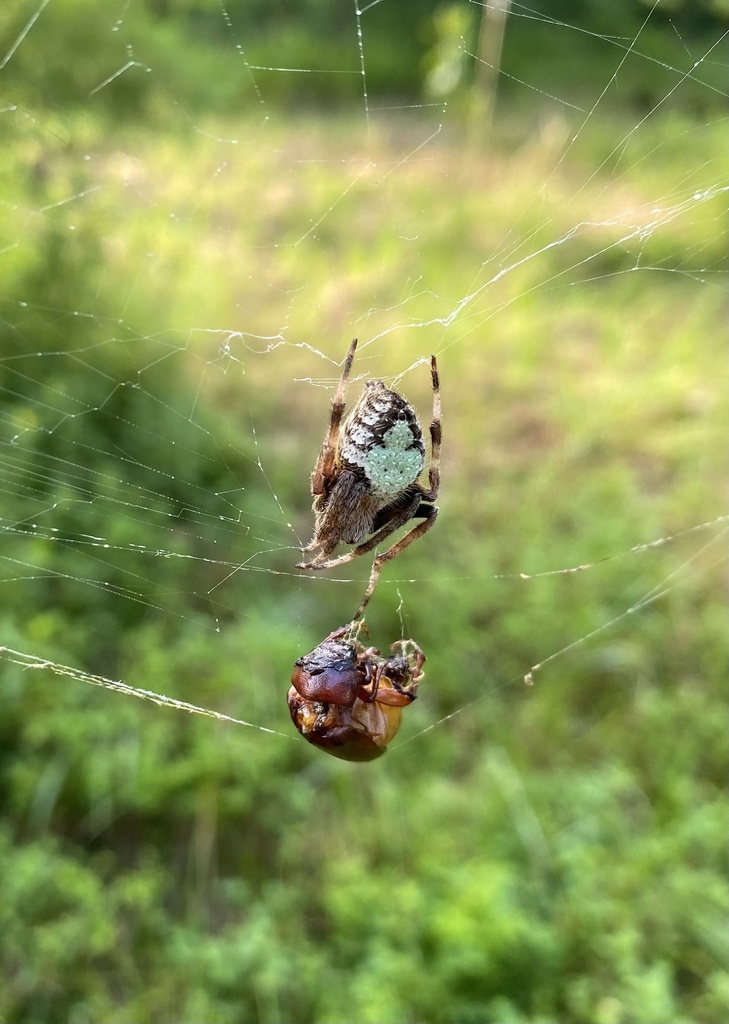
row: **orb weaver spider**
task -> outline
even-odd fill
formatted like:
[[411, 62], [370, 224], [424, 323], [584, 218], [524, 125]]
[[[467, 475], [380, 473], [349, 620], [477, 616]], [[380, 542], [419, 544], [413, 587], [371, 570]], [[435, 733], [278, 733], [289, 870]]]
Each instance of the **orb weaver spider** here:
[[[379, 380], [370, 381], [343, 423], [348, 379], [358, 343], [354, 338], [349, 349], [332, 406], [329, 424], [311, 479], [315, 528], [312, 540], [303, 551], [319, 551], [310, 561], [298, 563], [297, 568], [312, 570], [326, 569], [342, 565], [372, 550], [395, 531], [413, 519], [423, 520], [389, 548], [375, 557], [365, 595], [352, 621], [360, 619], [377, 585], [382, 566], [431, 529], [439, 511], [433, 503], [438, 496], [441, 435], [439, 380], [435, 355], [430, 358], [433, 404], [430, 428], [431, 450], [428, 488], [417, 482], [425, 464], [425, 446], [421, 429], [414, 411], [406, 400]], [[334, 558], [329, 557], [340, 542], [357, 545], [352, 551]]]

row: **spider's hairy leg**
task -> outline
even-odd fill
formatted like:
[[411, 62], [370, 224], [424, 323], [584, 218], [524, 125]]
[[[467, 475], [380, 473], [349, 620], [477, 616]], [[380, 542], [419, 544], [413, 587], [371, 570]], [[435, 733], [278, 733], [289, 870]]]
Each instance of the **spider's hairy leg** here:
[[343, 366], [342, 372], [332, 405], [329, 424], [311, 479], [311, 492], [314, 496], [324, 494], [333, 472], [338, 438], [345, 407], [345, 402], [349, 376], [357, 347], [357, 338], [352, 341]]

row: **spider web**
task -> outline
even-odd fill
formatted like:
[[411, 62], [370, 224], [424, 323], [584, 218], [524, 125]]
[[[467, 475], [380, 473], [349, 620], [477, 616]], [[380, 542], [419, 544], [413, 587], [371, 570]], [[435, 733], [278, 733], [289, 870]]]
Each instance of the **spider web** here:
[[[412, 399], [424, 423], [429, 415], [427, 356], [438, 354], [444, 408], [441, 519], [422, 545], [386, 567], [368, 617], [379, 646], [411, 634], [426, 650], [434, 673], [469, 678], [479, 651], [454, 652], [432, 609], [433, 595], [463, 593], [459, 614], [479, 620], [480, 603], [538, 610], [567, 598], [584, 612], [556, 638], [535, 629], [531, 657], [503, 658], [479, 688], [439, 713], [419, 701], [413, 741], [494, 691], [602, 646], [610, 634], [642, 635], [647, 611], [669, 598], [713, 601], [727, 535], [717, 455], [725, 414], [717, 329], [723, 298], [726, 170], [718, 139], [724, 35], [715, 28], [700, 45], [657, 4], [643, 8], [625, 39], [511, 4], [502, 57], [477, 41], [483, 7], [470, 4], [471, 21], [433, 33], [429, 101], [407, 106], [388, 104], [370, 89], [379, 50], [390, 39], [385, 0], [348, 9], [344, 41], [315, 62], [306, 39], [286, 39], [282, 66], [257, 61], [255, 16], [221, 4], [215, 20], [228, 59], [217, 110], [203, 107], [185, 76], [185, 61], [206, 60], [205, 40], [180, 34], [180, 67], [171, 67], [147, 40], [142, 8], [131, 2], [92, 15], [107, 48], [88, 66], [67, 51], [45, 81], [36, 68], [41, 43], [64, 16], [64, 4], [46, 0], [11, 6], [0, 72], [5, 77], [3, 202], [0, 481], [4, 660], [54, 679], [91, 684], [166, 706], [290, 736], [283, 698], [290, 664], [356, 609], [370, 563], [320, 577], [293, 568], [311, 532], [308, 481], [349, 339], [361, 338], [349, 396], [366, 377], [381, 377]], [[93, 613], [106, 630], [147, 629], [174, 636], [189, 628], [207, 637], [202, 662], [208, 671], [231, 632], [266, 628], [277, 640], [268, 669], [278, 681], [249, 722], [231, 679], [198, 703], [157, 692], [135, 674], [134, 661], [98, 636], [91, 648], [73, 642], [77, 623]], [[621, 447], [636, 430], [645, 436], [630, 457], [648, 462], [640, 521], [600, 530], [621, 489], [602, 491], [606, 463], [619, 474]], [[542, 68], [508, 60], [523, 46], [545, 51], [556, 42], [568, 52], [583, 47], [598, 62], [597, 85], [555, 89]], [[467, 76], [482, 77], [498, 147], [468, 131]], [[354, 97], [354, 106], [325, 120], [290, 102], [299, 89], [312, 101], [335, 88]], [[153, 139], [114, 111], [141, 103], [152, 87], [160, 131]], [[90, 119], [69, 116], [52, 98], [55, 74], [62, 76]], [[696, 477], [671, 469], [670, 443], [691, 447]], [[493, 547], [500, 521], [514, 518], [516, 535], [507, 553]], [[505, 97], [523, 113], [520, 130], [498, 121]], [[603, 332], [587, 310], [602, 297], [611, 310]], [[612, 100], [638, 95], [629, 118], [613, 116]], [[681, 304], [665, 313], [659, 291], [673, 282]], [[644, 289], [657, 297], [634, 317], [632, 302]], [[169, 117], [184, 143], [160, 142]], [[666, 432], [666, 405], [680, 410], [680, 426]], [[653, 43], [668, 27], [674, 38], [668, 54]], [[535, 536], [533, 511], [544, 506], [544, 536]], [[549, 509], [559, 486], [570, 487], [569, 499]], [[687, 324], [674, 335], [670, 319], [680, 314]]]

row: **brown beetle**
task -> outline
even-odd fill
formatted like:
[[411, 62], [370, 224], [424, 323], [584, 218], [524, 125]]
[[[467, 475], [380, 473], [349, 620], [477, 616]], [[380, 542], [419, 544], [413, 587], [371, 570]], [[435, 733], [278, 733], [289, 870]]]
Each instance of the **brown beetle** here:
[[370, 761], [382, 755], [400, 727], [402, 709], [415, 699], [425, 657], [413, 640], [399, 641], [392, 646], [393, 655], [383, 658], [377, 649], [363, 646], [357, 638], [358, 630], [349, 625], [332, 632], [318, 647], [295, 662], [288, 699], [291, 717], [298, 730], [309, 742], [342, 759], [354, 761]]

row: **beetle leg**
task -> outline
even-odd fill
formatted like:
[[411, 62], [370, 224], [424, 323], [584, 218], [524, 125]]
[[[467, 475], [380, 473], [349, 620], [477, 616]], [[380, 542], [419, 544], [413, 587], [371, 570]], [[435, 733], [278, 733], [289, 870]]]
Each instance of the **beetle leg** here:
[[[372, 666], [372, 658], [368, 657], [365, 663], [366, 667], [367, 679], [365, 683], [360, 689], [359, 698], [366, 703], [371, 703], [375, 701], [379, 690], [380, 680], [383, 674], [386, 664], [385, 660], [379, 660], [373, 672]], [[379, 651], [370, 648], [364, 655], [379, 655]]]

